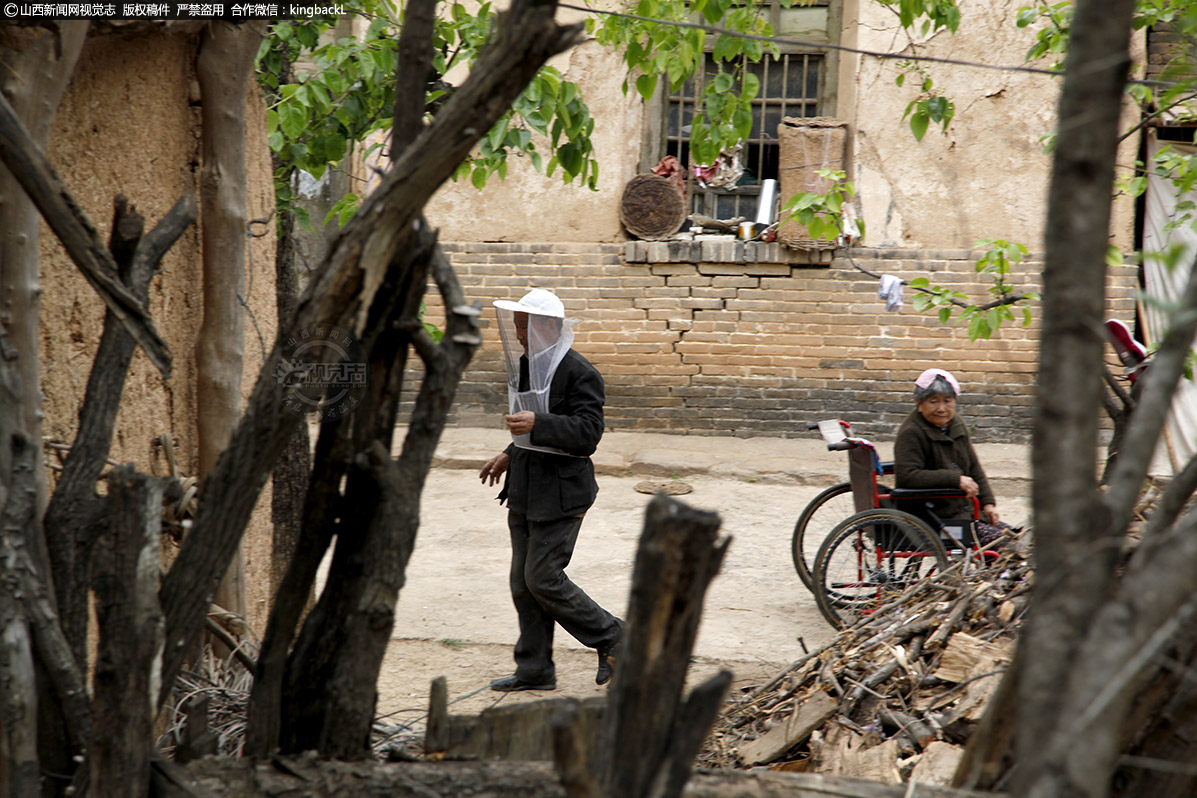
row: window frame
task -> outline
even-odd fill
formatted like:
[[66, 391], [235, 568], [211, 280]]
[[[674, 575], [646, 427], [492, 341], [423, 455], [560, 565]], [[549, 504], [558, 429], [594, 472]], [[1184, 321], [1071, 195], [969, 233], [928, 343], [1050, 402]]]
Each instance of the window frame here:
[[[812, 45], [778, 43], [781, 56], [819, 56], [820, 64], [815, 100], [816, 106], [815, 116], [832, 117], [836, 116], [839, 61], [839, 50], [829, 46], [837, 44], [842, 26], [842, 0], [818, 0], [810, 5], [827, 7], [827, 35], [805, 35]], [[677, 98], [670, 92], [667, 81], [662, 76], [652, 99], [645, 107], [646, 116], [641, 151], [640, 172], [648, 172], [669, 152], [669, 115], [672, 102]], [[734, 216], [753, 217], [760, 190], [760, 180], [769, 178], [759, 175], [757, 184], [725, 188], [703, 189], [695, 179], [688, 162], [685, 166], [689, 213], [699, 213], [716, 218], [721, 218], [717, 211], [720, 197], [733, 197]], [[769, 19], [775, 31], [780, 29], [781, 4], [777, 0], [765, 0], [758, 5], [768, 6]], [[694, 96], [683, 98], [683, 102], [691, 102], [702, 93], [705, 69], [705, 65], [694, 77]], [[761, 107], [761, 122], [763, 127], [769, 98], [761, 96], [754, 100], [754, 108]], [[772, 144], [777, 147], [777, 135], [761, 130], [761, 143], [767, 141], [766, 136], [772, 136]], [[709, 36], [704, 57], [714, 51], [715, 37]], [[758, 160], [758, 165], [764, 161], [763, 153]], [[807, 103], [804, 98], [795, 102]]]

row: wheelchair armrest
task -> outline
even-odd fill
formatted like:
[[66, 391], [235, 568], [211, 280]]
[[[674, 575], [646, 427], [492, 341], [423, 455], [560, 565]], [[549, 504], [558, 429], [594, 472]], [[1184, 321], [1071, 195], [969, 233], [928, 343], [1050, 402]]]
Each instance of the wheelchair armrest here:
[[908, 489], [896, 488], [890, 492], [890, 498], [897, 499], [938, 498], [962, 497], [967, 495], [964, 490], [956, 488], [946, 488]]
[[880, 461], [881, 473], [884, 475], [890, 475], [894, 473], [894, 468], [895, 464], [894, 461]]

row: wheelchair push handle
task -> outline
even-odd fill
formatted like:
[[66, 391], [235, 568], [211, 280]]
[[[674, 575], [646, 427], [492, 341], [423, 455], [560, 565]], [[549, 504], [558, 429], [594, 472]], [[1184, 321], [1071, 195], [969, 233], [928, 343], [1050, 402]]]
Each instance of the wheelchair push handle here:
[[810, 422], [806, 425], [808, 430], [818, 430], [826, 442], [829, 451], [848, 451], [863, 445], [872, 449], [872, 443], [861, 438], [851, 437], [851, 424], [842, 420], [832, 419], [815, 422]]

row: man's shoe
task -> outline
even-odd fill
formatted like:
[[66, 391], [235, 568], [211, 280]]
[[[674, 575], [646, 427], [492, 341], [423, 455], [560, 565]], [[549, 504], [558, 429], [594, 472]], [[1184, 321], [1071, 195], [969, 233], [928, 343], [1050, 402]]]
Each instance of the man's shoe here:
[[599, 649], [598, 654], [598, 668], [596, 674], [596, 684], [601, 685], [606, 684], [612, 677], [616, 662], [616, 656], [619, 648], [618, 643], [607, 649]]
[[544, 683], [539, 683], [525, 682], [514, 675], [494, 680], [490, 684], [490, 689], [494, 691], [503, 692], [509, 692], [535, 690], [553, 690], [557, 687], [555, 679]]

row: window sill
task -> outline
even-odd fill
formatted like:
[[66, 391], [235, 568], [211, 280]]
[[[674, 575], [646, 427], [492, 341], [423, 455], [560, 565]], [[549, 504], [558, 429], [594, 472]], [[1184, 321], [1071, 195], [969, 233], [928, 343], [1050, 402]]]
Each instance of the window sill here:
[[624, 259], [628, 263], [663, 263], [774, 264], [828, 266], [832, 261], [835, 253], [834, 249], [812, 250], [795, 250], [776, 242], [767, 243], [752, 241], [745, 242], [730, 238], [726, 239], [698, 241], [688, 240], [650, 241], [635, 240], [626, 242]]

